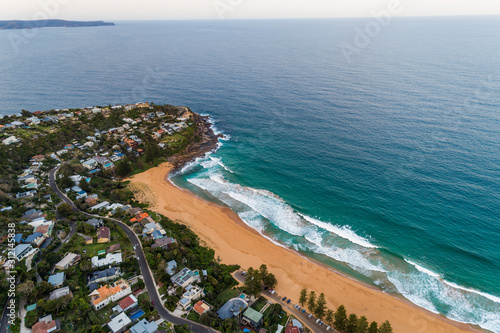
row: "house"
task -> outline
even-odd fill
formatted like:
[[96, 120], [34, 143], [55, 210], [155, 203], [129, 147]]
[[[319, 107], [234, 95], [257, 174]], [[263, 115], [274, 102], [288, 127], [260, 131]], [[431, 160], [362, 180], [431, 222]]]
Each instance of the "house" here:
[[21, 218], [25, 220], [33, 220], [42, 217], [43, 213], [41, 210], [31, 209], [27, 211], [26, 211], [22, 217]]
[[69, 152], [67, 149], [62, 149], [57, 151], [56, 150], [56, 155], [60, 156], [65, 154]]
[[100, 219], [93, 218], [88, 220], [84, 223], [86, 223], [96, 228], [102, 226], [104, 222], [102, 221], [104, 220]]
[[97, 167], [98, 166], [98, 162], [94, 159], [92, 158], [82, 163], [82, 166], [85, 168], [89, 170], [91, 170]]
[[47, 333], [54, 332], [60, 329], [60, 324], [58, 320], [52, 320], [52, 317], [53, 316], [49, 315], [42, 318], [40, 318], [38, 322], [32, 326], [32, 333]]
[[20, 139], [18, 139], [14, 136], [11, 136], [6, 139], [2, 140], [2, 142], [4, 145], [8, 145], [20, 142]]
[[189, 268], [186, 267], [172, 277], [171, 278], [172, 283], [177, 284], [175, 285], [180, 286], [183, 288], [185, 288], [192, 283], [196, 281], [197, 281], [197, 276], [196, 272], [191, 271]]
[[154, 230], [152, 234], [153, 239], [158, 240], [163, 238], [163, 237], [162, 233], [158, 230]]
[[197, 286], [190, 285], [186, 287], [186, 291], [183, 295], [179, 303], [184, 310], [186, 310], [191, 306], [191, 302], [198, 299], [202, 296], [203, 290], [203, 289]]
[[23, 234], [21, 233], [17, 234], [15, 234], [13, 238], [14, 242], [16, 243], [20, 243], [22, 240]]
[[126, 331], [127, 326], [131, 324], [132, 322], [130, 318], [124, 313], [122, 313], [117, 316], [113, 318], [110, 322], [107, 323], [107, 325], [111, 331], [111, 332], [116, 333], [121, 333]]
[[110, 242], [110, 229], [107, 227], [101, 226], [97, 231], [97, 243], [103, 243]]
[[73, 299], [73, 295], [71, 291], [67, 285], [66, 287], [60, 288], [55, 290], [50, 293], [49, 300], [52, 300], [60, 298], [60, 297], [69, 296]]
[[121, 263], [122, 261], [122, 257], [121, 253], [117, 253], [111, 254], [113, 253], [108, 253], [105, 258], [99, 259], [99, 257], [95, 256], [91, 258], [91, 261], [94, 267], [99, 267], [106, 266], [110, 265], [114, 263]]
[[14, 250], [14, 255], [17, 260], [20, 261], [34, 252], [34, 250], [31, 244], [19, 244]]
[[172, 260], [167, 263], [167, 265], [166, 270], [167, 274], [172, 275], [170, 276], [174, 275], [175, 271], [177, 267], [177, 264], [175, 260]]
[[37, 247], [41, 245], [43, 242], [45, 238], [43, 234], [39, 232], [34, 232], [34, 233], [25, 238], [24, 243], [30, 243], [36, 245]]
[[90, 206], [95, 206], [97, 204], [98, 200], [96, 197], [88, 197], [84, 200], [86, 201], [84, 202]]
[[104, 208], [105, 208], [111, 204], [107, 201], [105, 201], [101, 203], [91, 207], [90, 209], [93, 210], [98, 210]]
[[210, 305], [202, 300], [199, 300], [194, 306], [193, 310], [199, 314], [200, 316], [204, 313], [211, 310], [213, 308]]
[[38, 233], [41, 233], [44, 237], [48, 237], [51, 235], [54, 225], [54, 224], [51, 220], [50, 222], [44, 223], [40, 225], [35, 227], [34, 231]]
[[243, 325], [252, 327], [255, 331], [259, 329], [261, 326], [263, 322], [263, 314], [259, 312], [254, 309], [249, 307], [245, 311], [242, 318], [241, 322]]
[[158, 331], [158, 325], [153, 321], [149, 322], [145, 319], [142, 319], [135, 325], [130, 328], [130, 332], [133, 333], [154, 333]]
[[91, 297], [91, 303], [95, 310], [98, 310], [107, 305], [111, 302], [117, 301], [130, 294], [131, 294], [131, 290], [130, 286], [124, 279], [120, 279], [112, 285], [106, 285], [100, 288], [95, 290], [88, 295]]
[[159, 248], [157, 247], [164, 248], [169, 248], [171, 244], [175, 243], [176, 241], [174, 238], [170, 237], [162, 237], [164, 238], [155, 239], [155, 243], [150, 247], [155, 248]]
[[87, 284], [103, 282], [116, 279], [121, 275], [121, 271], [119, 267], [111, 267], [104, 270], [91, 273], [88, 276], [88, 280]]
[[138, 305], [138, 301], [136, 297], [133, 295], [129, 295], [118, 302], [118, 307], [119, 307], [118, 311], [120, 312], [127, 311], [137, 306]]
[[64, 283], [65, 279], [65, 274], [64, 272], [60, 272], [53, 275], [49, 276], [48, 281], [49, 284], [53, 284], [52, 285], [57, 287], [62, 285]]
[[33, 190], [31, 191], [29, 191], [21, 193], [17, 193], [16, 195], [16, 199], [25, 198], [33, 197], [37, 192]]
[[72, 253], [67, 253], [63, 259], [61, 259], [57, 264], [56, 262], [55, 268], [60, 270], [64, 270], [70, 267], [76, 263], [80, 260], [80, 256], [78, 254]]
[[229, 318], [238, 317], [241, 313], [244, 310], [248, 307], [248, 303], [244, 300], [238, 297], [236, 297], [227, 301], [217, 312], [218, 315], [220, 319], [224, 320]]

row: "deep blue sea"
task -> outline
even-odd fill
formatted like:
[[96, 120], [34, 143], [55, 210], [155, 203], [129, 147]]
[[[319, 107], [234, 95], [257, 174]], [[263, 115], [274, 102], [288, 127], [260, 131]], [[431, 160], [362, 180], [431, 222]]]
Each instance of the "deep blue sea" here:
[[[172, 180], [204, 197], [231, 207], [246, 223], [273, 240], [320, 261], [358, 279], [404, 297], [417, 305], [459, 321], [473, 324], [500, 333], [500, 20], [496, 17], [476, 18], [397, 18], [362, 44], [356, 38], [356, 28], [363, 29], [371, 19], [236, 21], [118, 22], [115, 27], [48, 29], [21, 31], [0, 31], [0, 114], [12, 114], [24, 109], [31, 111], [146, 101], [188, 106], [195, 112], [211, 115], [217, 130], [226, 135], [218, 151], [188, 166]], [[349, 60], [341, 50], [351, 45]]]

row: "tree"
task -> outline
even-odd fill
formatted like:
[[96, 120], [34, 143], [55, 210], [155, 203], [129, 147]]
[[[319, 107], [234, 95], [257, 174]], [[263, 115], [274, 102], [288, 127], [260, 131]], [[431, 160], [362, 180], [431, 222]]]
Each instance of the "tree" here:
[[35, 286], [33, 281], [32, 280], [28, 280], [22, 283], [17, 286], [17, 290], [20, 294], [26, 298], [30, 298], [29, 297], [33, 291]]
[[270, 273], [268, 273], [266, 277], [262, 281], [264, 285], [268, 286], [269, 288], [274, 289], [278, 283], [276, 278], [274, 274]]
[[22, 109], [22, 116], [28, 118], [32, 116], [32, 113], [26, 110]]
[[299, 303], [303, 308], [306, 303], [307, 301], [307, 293], [308, 291], [306, 287], [303, 287], [301, 290], [299, 299]]
[[314, 311], [317, 318], [322, 319], [324, 319], [323, 318], [325, 314], [325, 308], [326, 302], [324, 293], [321, 293], [317, 300], [316, 305]]
[[57, 209], [57, 211], [60, 215], [64, 217], [68, 217], [71, 215], [72, 211], [72, 210], [71, 206], [67, 203], [62, 203]]
[[357, 328], [356, 333], [367, 333], [368, 331], [368, 327], [369, 325], [366, 317], [365, 316], [361, 316], [358, 321], [357, 326]]
[[326, 316], [325, 320], [330, 326], [333, 322], [334, 312], [330, 309], [329, 308], [326, 312]]
[[347, 322], [347, 316], [345, 308], [343, 305], [340, 305], [335, 313], [334, 318], [335, 318], [334, 323], [335, 328], [340, 331], [344, 331], [346, 330]]
[[249, 295], [253, 296], [257, 296], [260, 294], [261, 290], [261, 279], [259, 270], [254, 269], [251, 267], [247, 270], [247, 274], [245, 280], [245, 284], [244, 282], [245, 289]]
[[378, 325], [374, 320], [370, 325], [370, 327], [368, 329], [368, 333], [377, 333], [378, 331]]
[[132, 171], [132, 169], [128, 160], [126, 159], [123, 160], [117, 163], [115, 173], [116, 171], [116, 175], [122, 178], [129, 176]]
[[313, 313], [315, 308], [316, 302], [316, 295], [314, 291], [310, 291], [308, 303], [308, 308], [311, 313]]
[[378, 333], [392, 333], [393, 331], [391, 326], [389, 322], [390, 321], [385, 321], [380, 327], [378, 331]]
[[346, 330], [347, 333], [356, 333], [357, 327], [358, 319], [356, 314], [350, 314], [350, 315], [347, 321]]

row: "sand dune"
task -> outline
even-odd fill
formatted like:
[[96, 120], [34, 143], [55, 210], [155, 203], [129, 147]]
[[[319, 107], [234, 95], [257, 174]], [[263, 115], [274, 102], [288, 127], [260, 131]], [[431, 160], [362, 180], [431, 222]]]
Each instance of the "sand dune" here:
[[[395, 332], [429, 333], [481, 331], [464, 324], [457, 323], [414, 306], [407, 301], [396, 298], [337, 273], [319, 264], [304, 258], [295, 252], [272, 243], [257, 232], [245, 225], [233, 211], [203, 200], [186, 190], [180, 189], [172, 184], [168, 179], [168, 174], [172, 168], [171, 164], [166, 163], [149, 170], [130, 179], [136, 189], [143, 188], [142, 199], [154, 204], [153, 210], [191, 227], [209, 247], [213, 248], [223, 262], [229, 264], [239, 264], [242, 268], [257, 267], [265, 263], [278, 280], [277, 293], [290, 297], [296, 303], [301, 288], [305, 286], [311, 290], [325, 293], [330, 308], [334, 309], [343, 303], [349, 313], [355, 313], [359, 316], [364, 315], [371, 321], [375, 320], [380, 323], [386, 320], [390, 320]], [[144, 191], [144, 184], [148, 189]]]

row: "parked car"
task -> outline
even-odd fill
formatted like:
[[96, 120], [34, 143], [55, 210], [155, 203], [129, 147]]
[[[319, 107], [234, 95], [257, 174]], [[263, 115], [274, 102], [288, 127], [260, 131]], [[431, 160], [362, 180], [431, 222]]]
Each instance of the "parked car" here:
[[282, 301], [285, 301], [287, 298], [288, 297], [284, 297], [283, 296]]
[[290, 304], [291, 300], [292, 299], [288, 299], [287, 304]]
[[307, 318], [311, 318], [312, 316], [312, 314], [309, 314]]
[[317, 319], [316, 322], [316, 324], [319, 324], [321, 320], [319, 319]]
[[305, 313], [306, 310], [304, 309], [303, 308], [302, 313]]
[[332, 327], [328, 326], [326, 328], [327, 331], [331, 329], [330, 328]]

